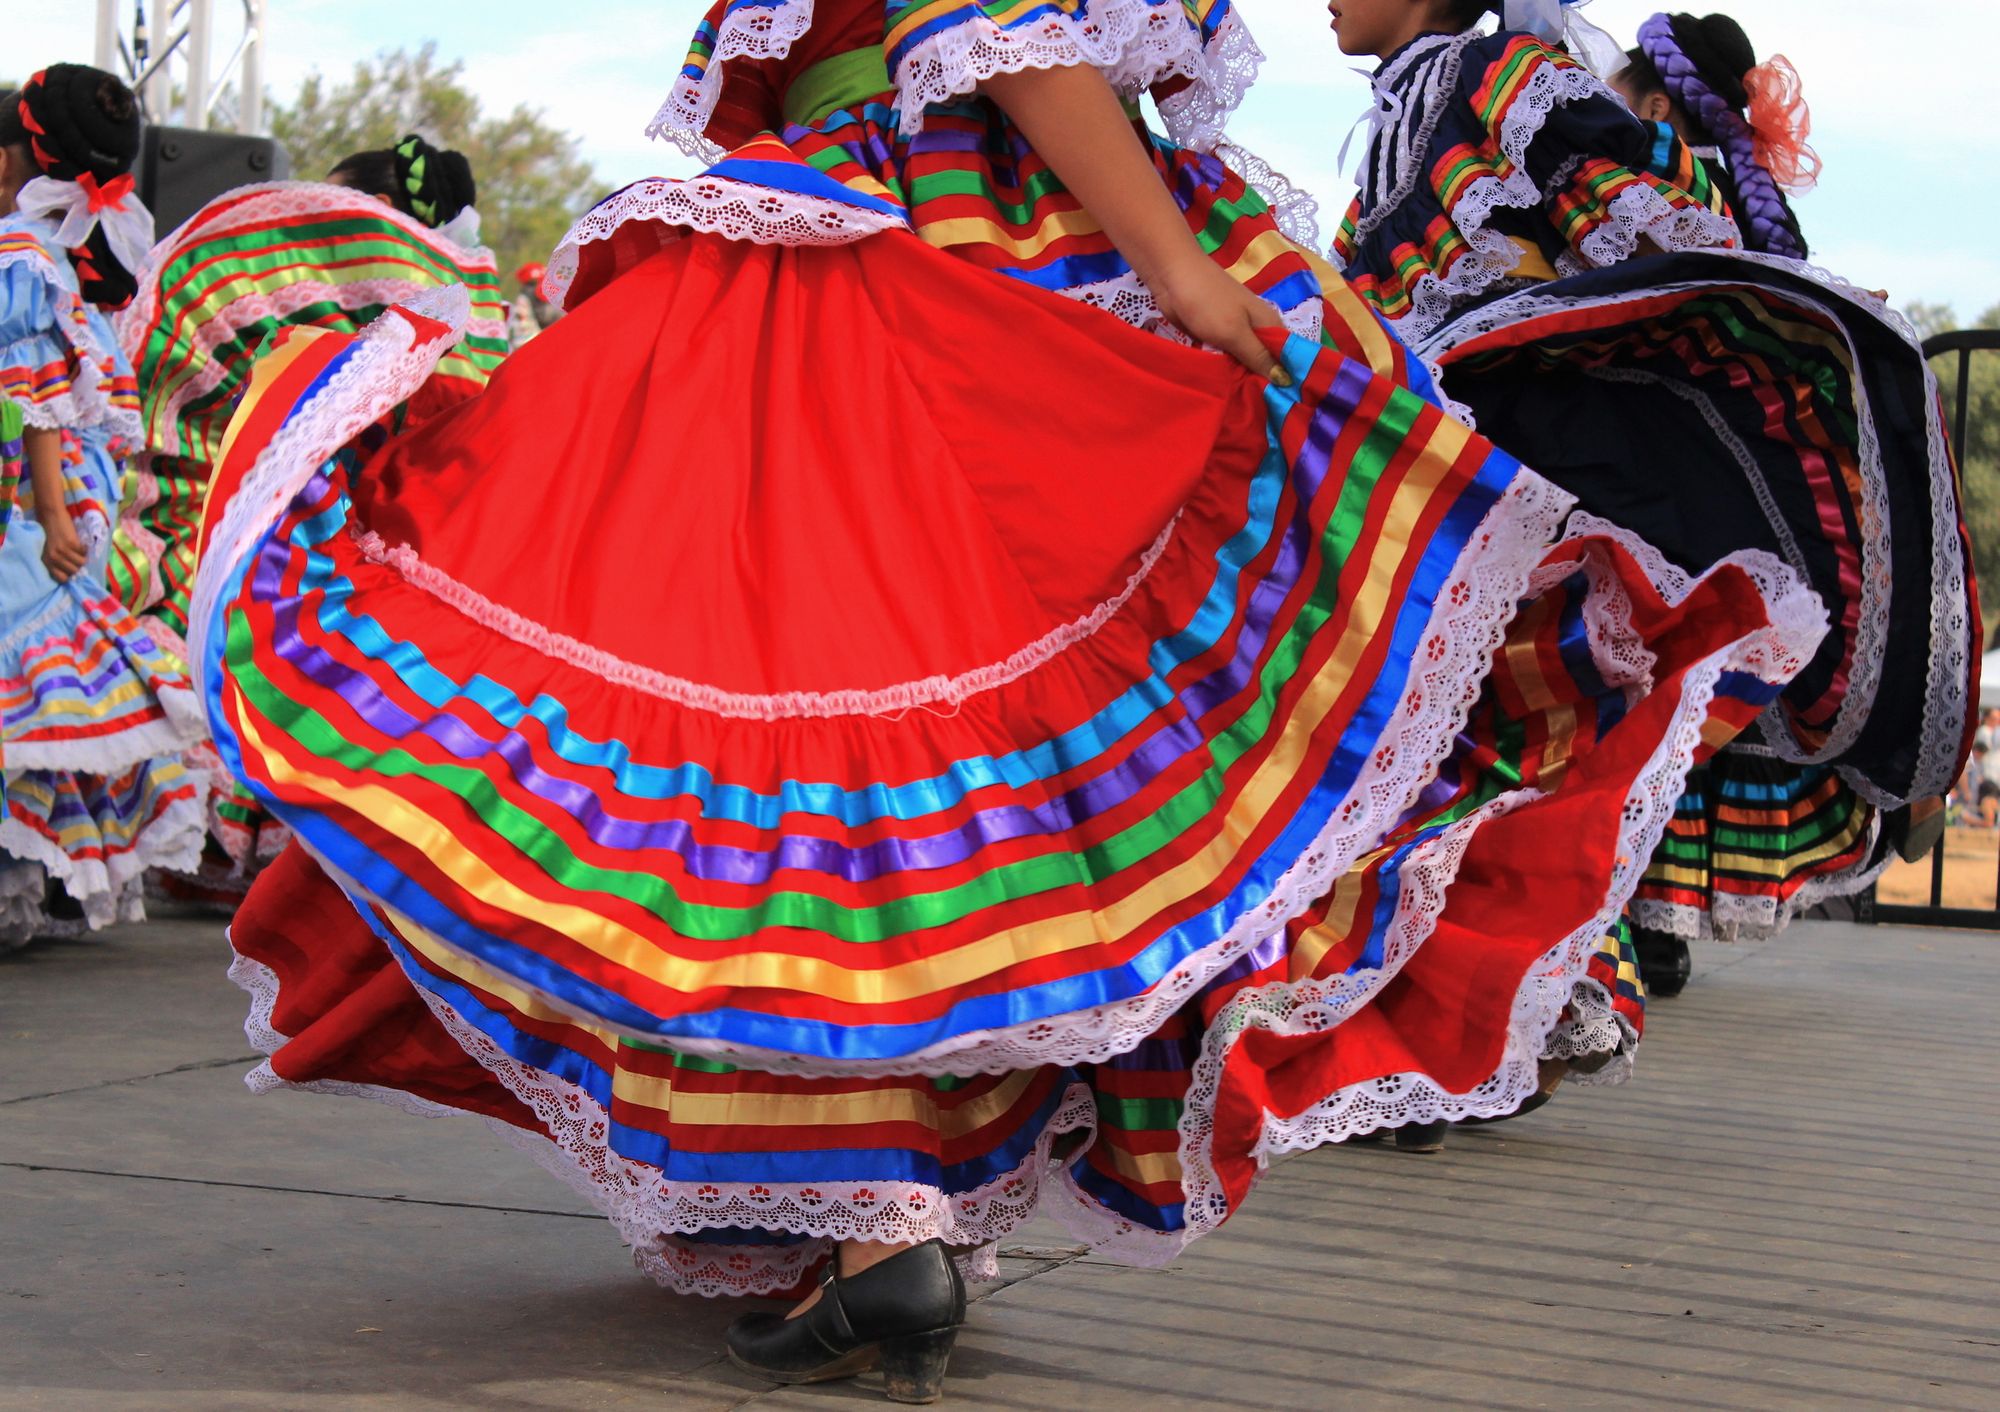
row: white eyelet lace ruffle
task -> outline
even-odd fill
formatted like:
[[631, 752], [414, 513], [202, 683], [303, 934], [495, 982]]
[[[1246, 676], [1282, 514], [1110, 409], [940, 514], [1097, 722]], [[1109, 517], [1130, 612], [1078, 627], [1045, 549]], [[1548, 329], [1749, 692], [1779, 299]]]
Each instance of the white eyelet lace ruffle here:
[[1260, 68], [1264, 54], [1233, 11], [1206, 44], [1179, 0], [1095, 0], [1081, 17], [1054, 11], [1028, 26], [1007, 29], [982, 15], [940, 31], [903, 53], [895, 72], [899, 132], [908, 137], [923, 131], [925, 108], [961, 98], [998, 74], [1087, 65], [1098, 69], [1124, 98], [1138, 99], [1154, 86], [1176, 76], [1189, 80], [1187, 87], [1158, 104], [1169, 135], [1178, 145], [1200, 151], [1212, 150]]
[[1279, 230], [1294, 243], [1306, 250], [1318, 252], [1322, 244], [1318, 199], [1259, 156], [1225, 135], [1215, 146], [1215, 154], [1265, 201]]
[[728, 62], [739, 58], [780, 59], [787, 56], [793, 43], [810, 31], [814, 16], [813, 0], [777, 0], [773, 5], [731, 8], [723, 17], [706, 67], [699, 77], [680, 76], [645, 131], [649, 137], [666, 139], [691, 155], [713, 162], [721, 151], [703, 137], [720, 95]]
[[[1601, 910], [1544, 956], [1517, 991], [1501, 1064], [1487, 1080], [1465, 1093], [1448, 1093], [1425, 1074], [1404, 1074], [1338, 1091], [1292, 1119], [1267, 1116], [1256, 1154], [1262, 1160], [1390, 1126], [1511, 1114], [1539, 1088], [1539, 1060], [1550, 1052], [1551, 1036], [1587, 977], [1588, 963], [1630, 897], [1668, 824], [1697, 750], [1716, 687], [1726, 671], [1749, 671], [1768, 681], [1784, 680], [1804, 667], [1828, 627], [1824, 609], [1787, 566], [1768, 555], [1750, 551], [1723, 560], [1751, 575], [1764, 597], [1769, 625], [1693, 668], [1670, 731], [1642, 771], [1622, 813], [1615, 866]], [[1292, 1036], [1335, 1027], [1379, 986], [1356, 988], [1354, 975], [1306, 985], [1276, 985], [1245, 992], [1232, 1000], [1208, 1030], [1180, 1130], [1189, 1240], [1218, 1225], [1229, 1211], [1210, 1153], [1213, 1109], [1227, 1050], [1248, 1027]], [[1469, 840], [1481, 824], [1540, 798], [1539, 791], [1524, 789], [1497, 798], [1418, 850], [1404, 866], [1400, 896], [1383, 970], [1399, 970], [1430, 932]], [[1642, 540], [1582, 512], [1572, 516], [1564, 541], [1605, 536], [1627, 549], [1645, 570], [1671, 567]], [[1550, 565], [1535, 580], [1543, 586], [1581, 567], [1595, 592], [1615, 581], [1600, 559]], [[1610, 671], [1637, 659], [1592, 632], [1592, 655]], [[1674, 570], [1653, 581], [1670, 603], [1685, 597], [1687, 577]], [[1616, 1074], [1599, 1073], [1597, 1082], [1615, 1081]], [[1618, 635], [1636, 642], [1628, 627]]]
[[687, 229], [760, 244], [788, 246], [829, 246], [851, 243], [882, 232], [908, 229], [908, 219], [817, 196], [785, 192], [706, 173], [687, 179], [653, 178], [640, 181], [602, 202], [576, 222], [550, 257], [542, 288], [545, 299], [564, 307], [580, 267], [582, 247], [609, 239], [628, 223], [645, 222], [660, 226], [663, 246]]

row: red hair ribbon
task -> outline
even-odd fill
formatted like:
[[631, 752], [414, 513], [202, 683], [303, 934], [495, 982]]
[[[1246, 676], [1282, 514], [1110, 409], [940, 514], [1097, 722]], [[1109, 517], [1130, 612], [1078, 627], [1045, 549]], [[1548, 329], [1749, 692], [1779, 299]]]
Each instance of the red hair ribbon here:
[[1798, 72], [1784, 55], [1777, 55], [1747, 72], [1743, 81], [1748, 98], [1747, 116], [1752, 132], [1756, 159], [1780, 187], [1793, 193], [1808, 190], [1816, 183], [1822, 168], [1821, 158], [1807, 143], [1811, 128], [1810, 110], [1802, 95], [1802, 83]]
[[77, 183], [86, 196], [90, 213], [96, 214], [108, 209], [124, 211], [126, 200], [135, 190], [135, 178], [128, 172], [100, 185], [92, 173], [85, 171], [78, 176]]

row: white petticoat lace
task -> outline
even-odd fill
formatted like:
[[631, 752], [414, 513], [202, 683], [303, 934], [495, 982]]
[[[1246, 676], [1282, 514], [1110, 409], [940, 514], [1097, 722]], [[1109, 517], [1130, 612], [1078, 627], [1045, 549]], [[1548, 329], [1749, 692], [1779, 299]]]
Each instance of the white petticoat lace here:
[[[106, 858], [73, 856], [43, 834], [10, 817], [0, 817], [0, 867], [11, 880], [0, 913], [0, 934], [15, 929], [18, 937], [55, 935], [60, 929], [78, 933], [144, 920], [143, 879], [150, 868], [189, 872], [197, 866], [206, 833], [206, 798], [199, 795], [174, 801], [147, 824], [130, 847]], [[81, 926], [53, 922], [42, 909], [42, 879], [54, 878], [80, 907], [84, 916]]]

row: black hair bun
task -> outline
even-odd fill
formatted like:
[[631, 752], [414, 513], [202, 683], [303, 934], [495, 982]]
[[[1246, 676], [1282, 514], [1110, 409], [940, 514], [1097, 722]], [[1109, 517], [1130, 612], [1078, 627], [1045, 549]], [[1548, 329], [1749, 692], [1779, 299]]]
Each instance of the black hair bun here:
[[73, 182], [86, 173], [101, 183], [129, 172], [140, 148], [140, 119], [136, 100], [123, 82], [108, 72], [84, 65], [56, 63], [30, 79], [18, 96], [35, 161], [47, 176]]
[[476, 202], [476, 184], [469, 161], [460, 151], [440, 149], [413, 133], [393, 147], [398, 186], [408, 200], [411, 214], [431, 228], [442, 227]]
[[1698, 17], [1689, 13], [1677, 13], [1671, 19], [1675, 42], [1712, 90], [1732, 108], [1741, 111], [1749, 105], [1745, 77], [1758, 62], [1754, 47], [1739, 23], [1725, 13]]

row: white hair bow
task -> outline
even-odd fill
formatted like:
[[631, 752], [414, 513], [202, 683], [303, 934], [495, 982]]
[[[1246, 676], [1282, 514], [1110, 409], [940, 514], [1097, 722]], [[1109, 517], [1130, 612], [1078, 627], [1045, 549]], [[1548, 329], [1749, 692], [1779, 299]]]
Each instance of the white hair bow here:
[[101, 185], [88, 171], [74, 182], [41, 176], [22, 186], [15, 201], [23, 216], [57, 222], [56, 243], [66, 251], [80, 248], [96, 228], [103, 227], [111, 253], [129, 273], [140, 270], [154, 242], [154, 218], [136, 194], [134, 181], [129, 172]]
[[1503, 23], [1506, 29], [1530, 34], [1548, 44], [1565, 46], [1572, 56], [1601, 78], [1608, 78], [1626, 66], [1624, 52], [1609, 34], [1580, 17], [1576, 10], [1589, 0], [1504, 0]]

